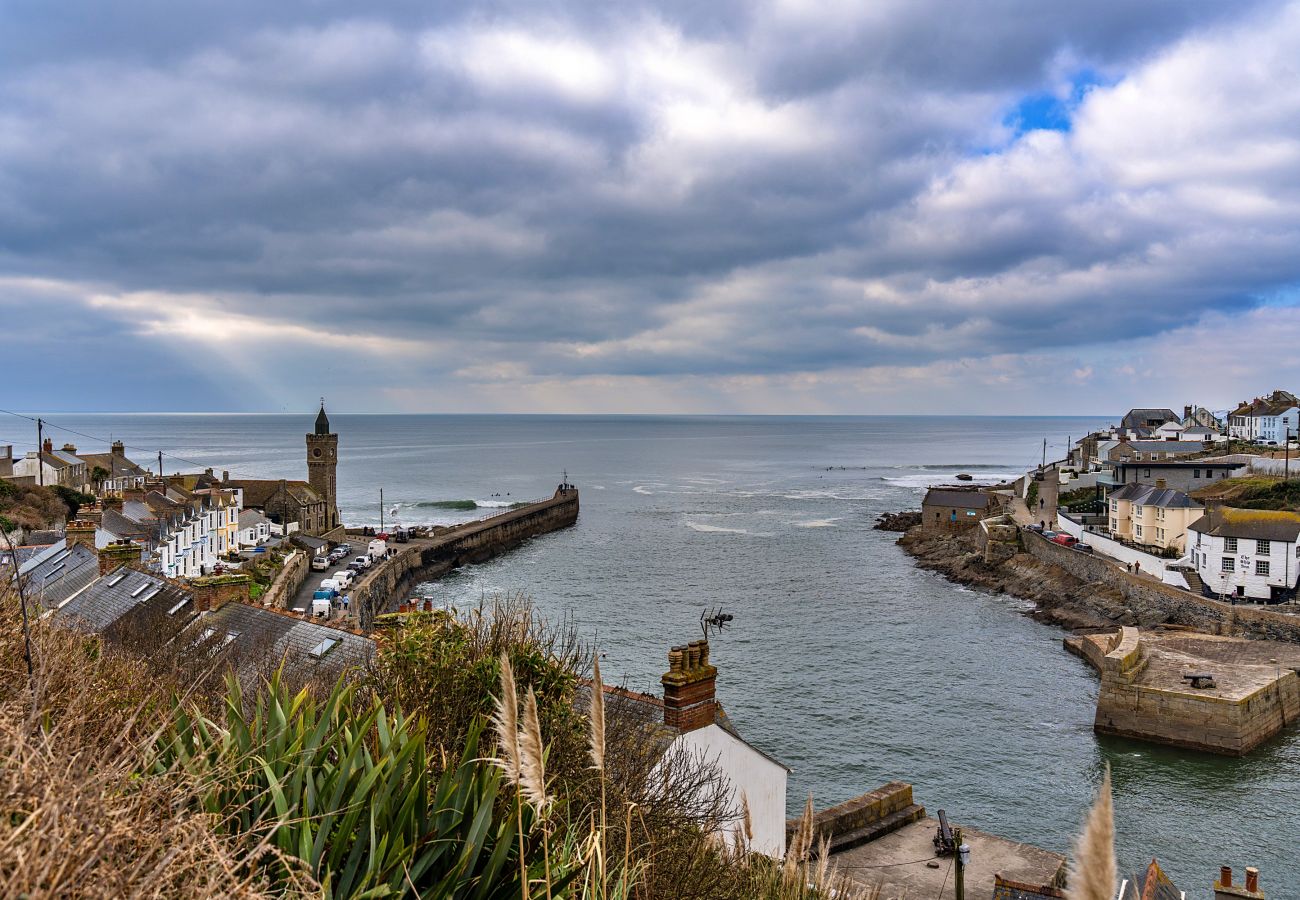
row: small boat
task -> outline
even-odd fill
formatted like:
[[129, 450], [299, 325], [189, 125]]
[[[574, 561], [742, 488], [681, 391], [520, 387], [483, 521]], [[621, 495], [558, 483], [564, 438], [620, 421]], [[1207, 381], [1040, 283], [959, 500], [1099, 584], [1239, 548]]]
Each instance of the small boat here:
[[973, 476], [969, 474], [965, 473], [960, 473], [955, 476], [957, 480], [962, 481], [973, 481]]

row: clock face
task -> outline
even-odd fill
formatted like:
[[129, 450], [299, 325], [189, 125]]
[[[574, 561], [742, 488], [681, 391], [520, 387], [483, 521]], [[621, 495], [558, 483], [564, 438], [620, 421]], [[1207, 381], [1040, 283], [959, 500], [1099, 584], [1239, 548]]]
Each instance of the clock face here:
[[322, 453], [321, 448], [315, 448], [312, 452], [313, 457], [317, 458], [321, 457]]

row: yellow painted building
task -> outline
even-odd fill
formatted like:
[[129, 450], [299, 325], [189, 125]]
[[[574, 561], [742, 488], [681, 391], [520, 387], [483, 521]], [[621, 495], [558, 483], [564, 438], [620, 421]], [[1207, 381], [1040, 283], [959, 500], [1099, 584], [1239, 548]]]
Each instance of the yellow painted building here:
[[1187, 527], [1199, 519], [1205, 511], [1203, 505], [1183, 492], [1163, 487], [1134, 483], [1125, 485], [1111, 493], [1108, 502], [1109, 529], [1113, 538], [1163, 550], [1171, 548], [1182, 552], [1187, 546]]

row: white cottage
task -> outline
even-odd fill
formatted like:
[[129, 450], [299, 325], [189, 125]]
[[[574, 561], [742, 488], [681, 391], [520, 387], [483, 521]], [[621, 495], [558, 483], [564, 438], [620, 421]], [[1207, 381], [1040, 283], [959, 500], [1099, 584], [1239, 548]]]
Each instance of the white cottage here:
[[1210, 510], [1187, 528], [1187, 551], [1208, 594], [1274, 603], [1294, 598], [1300, 570], [1300, 514], [1291, 511], [1257, 510], [1220, 507]]
[[694, 759], [715, 765], [729, 785], [729, 815], [719, 825], [721, 838], [732, 841], [743, 820], [742, 803], [748, 804], [753, 835], [750, 848], [778, 859], [785, 854], [786, 792], [789, 769], [742, 738], [715, 697], [716, 669], [709, 661], [709, 643], [701, 639], [669, 651], [669, 671], [662, 676], [663, 699], [606, 686], [607, 710], [618, 704], [633, 704], [632, 711], [639, 717], [662, 760]]

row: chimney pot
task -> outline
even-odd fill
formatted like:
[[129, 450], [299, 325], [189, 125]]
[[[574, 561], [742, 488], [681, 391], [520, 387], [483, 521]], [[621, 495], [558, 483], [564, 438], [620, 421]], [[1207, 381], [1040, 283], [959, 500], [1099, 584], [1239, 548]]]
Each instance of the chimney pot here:
[[1156, 478], [1156, 486], [1158, 489], [1162, 489], [1166, 488], [1167, 483], [1165, 478]]
[[53, 446], [51, 438], [45, 438], [43, 444], [43, 448], [44, 452], [49, 453], [53, 453]]
[[1258, 886], [1258, 878], [1259, 872], [1257, 867], [1247, 867], [1245, 871], [1246, 875], [1246, 891], [1253, 893], [1257, 893], [1259, 889]]
[[1220, 885], [1224, 887], [1232, 887], [1232, 868], [1229, 866], [1223, 865], [1220, 870]]

